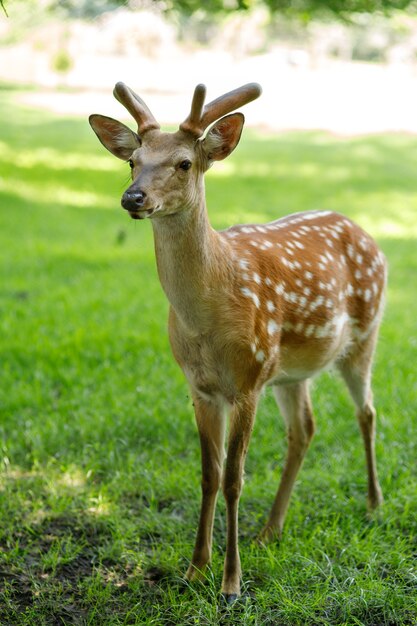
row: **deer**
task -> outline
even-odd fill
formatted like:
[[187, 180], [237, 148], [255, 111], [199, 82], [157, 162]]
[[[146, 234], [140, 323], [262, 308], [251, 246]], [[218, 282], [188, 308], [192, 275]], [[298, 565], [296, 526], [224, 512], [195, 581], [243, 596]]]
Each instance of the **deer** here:
[[213, 163], [229, 156], [239, 143], [245, 116], [235, 110], [257, 98], [262, 93], [258, 83], [249, 83], [223, 95], [205, 105], [206, 87], [200, 83], [195, 89], [189, 114], [175, 133], [164, 132], [141, 97], [120, 81], [112, 92], [137, 123], [137, 132], [110, 117], [94, 114], [89, 117], [90, 125], [107, 151], [130, 165], [132, 182], [121, 198], [121, 205], [134, 220], [151, 219], [157, 268], [161, 285], [170, 303], [168, 330], [173, 355], [183, 371], [189, 385], [201, 447], [201, 508], [193, 553], [186, 575], [186, 581], [202, 580], [211, 561], [214, 517], [218, 493], [222, 489], [226, 506], [226, 546], [221, 593], [228, 605], [234, 603], [241, 594], [241, 568], [238, 541], [238, 507], [243, 484], [244, 466], [261, 391], [271, 386], [287, 430], [287, 453], [275, 500], [258, 540], [263, 544], [280, 538], [294, 484], [316, 428], [310, 396], [310, 380], [330, 365], [339, 371], [353, 400], [365, 450], [369, 510], [373, 510], [384, 501], [377, 474], [375, 448], [376, 417], [371, 386], [371, 370], [383, 310], [387, 268], [385, 257], [369, 234], [344, 215], [327, 210], [307, 210], [266, 223], [237, 224], [219, 232], [210, 225], [205, 198], [204, 175]]

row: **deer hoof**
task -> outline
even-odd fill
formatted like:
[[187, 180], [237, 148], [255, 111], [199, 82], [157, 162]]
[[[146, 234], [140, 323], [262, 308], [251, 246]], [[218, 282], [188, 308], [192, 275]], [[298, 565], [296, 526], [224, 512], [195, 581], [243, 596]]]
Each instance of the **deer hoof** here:
[[278, 529], [277, 529], [270, 526], [266, 526], [257, 537], [256, 542], [259, 546], [265, 546], [270, 543], [276, 541], [280, 541], [282, 532]]
[[382, 505], [384, 500], [383, 497], [382, 492], [380, 488], [378, 488], [372, 493], [373, 494], [368, 496], [368, 510], [371, 512], [375, 511], [378, 507]]
[[204, 571], [205, 567], [204, 565], [200, 570], [196, 565], [191, 564], [187, 570], [185, 578], [190, 582], [196, 581], [203, 582], [206, 578]]
[[232, 606], [237, 602], [240, 604], [246, 604], [251, 601], [253, 597], [250, 593], [246, 592], [241, 594], [237, 593], [224, 593], [223, 591], [222, 596], [223, 602], [228, 606]]
[[223, 593], [222, 596], [222, 598], [224, 602], [227, 606], [230, 606], [234, 604], [238, 599], [240, 597], [239, 594], [235, 593]]

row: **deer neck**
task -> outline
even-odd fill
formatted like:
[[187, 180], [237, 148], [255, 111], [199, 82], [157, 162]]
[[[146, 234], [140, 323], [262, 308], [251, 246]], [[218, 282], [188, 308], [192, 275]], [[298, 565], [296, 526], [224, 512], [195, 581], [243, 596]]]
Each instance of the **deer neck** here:
[[222, 272], [222, 266], [225, 262], [223, 246], [219, 234], [210, 226], [204, 198], [198, 205], [189, 210], [181, 211], [174, 215], [152, 220], [157, 266], [160, 281], [171, 305], [185, 326], [198, 333], [204, 323], [204, 318], [206, 311], [204, 304], [218, 281], [218, 277]]

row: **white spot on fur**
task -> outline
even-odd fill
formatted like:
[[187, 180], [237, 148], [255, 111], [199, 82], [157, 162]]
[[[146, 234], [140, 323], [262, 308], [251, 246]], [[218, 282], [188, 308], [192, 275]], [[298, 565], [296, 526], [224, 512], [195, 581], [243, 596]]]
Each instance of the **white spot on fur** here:
[[334, 317], [332, 321], [332, 323], [334, 327], [335, 333], [339, 336], [342, 331], [344, 326], [349, 319], [348, 313], [344, 312], [339, 315]]
[[295, 327], [295, 332], [300, 333], [302, 332], [304, 325], [304, 323], [302, 322], [298, 322]]
[[319, 295], [310, 305], [310, 310], [313, 311], [320, 306], [324, 304], [324, 297], [321, 295]]
[[270, 300], [269, 299], [266, 303], [267, 309], [269, 312], [273, 312], [275, 310], [275, 306], [273, 302]]
[[257, 308], [259, 308], [260, 304], [259, 297], [247, 287], [240, 288], [243, 295], [252, 299]]
[[289, 302], [295, 303], [298, 299], [298, 295], [294, 292], [287, 292], [289, 293], [284, 293], [284, 299]]
[[267, 327], [267, 331], [269, 335], [272, 335], [279, 331], [279, 327], [278, 325], [274, 320], [270, 319], [268, 322]]
[[362, 237], [359, 242], [359, 245], [362, 250], [366, 251], [368, 248], [368, 243], [366, 239]]
[[263, 363], [265, 360], [265, 354], [263, 350], [260, 350], [256, 353], [255, 357], [256, 361], [260, 363]]
[[311, 324], [306, 328], [305, 332], [305, 336], [308, 337], [312, 336], [314, 332], [315, 328], [316, 327], [312, 324]]
[[315, 333], [315, 337], [318, 338], [324, 338], [328, 336], [329, 336], [330, 324], [332, 324], [328, 322], [321, 327], [317, 327]]

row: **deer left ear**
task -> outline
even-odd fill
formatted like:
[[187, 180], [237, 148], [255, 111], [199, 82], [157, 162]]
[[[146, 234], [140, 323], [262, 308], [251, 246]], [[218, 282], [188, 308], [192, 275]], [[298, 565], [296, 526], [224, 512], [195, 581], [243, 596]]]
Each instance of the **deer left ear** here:
[[132, 154], [141, 144], [139, 136], [122, 123], [105, 116], [94, 114], [89, 117], [89, 122], [100, 141], [114, 156], [126, 161], [130, 158]]
[[244, 116], [240, 113], [235, 113], [226, 116], [217, 121], [210, 129], [202, 143], [203, 149], [209, 161], [215, 161], [222, 160], [231, 154], [239, 142], [244, 122]]

